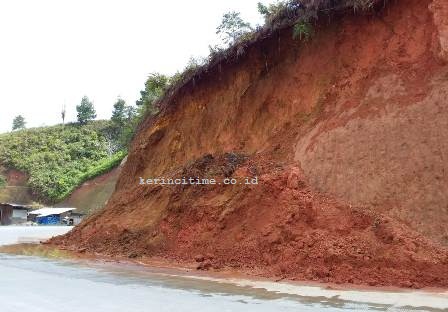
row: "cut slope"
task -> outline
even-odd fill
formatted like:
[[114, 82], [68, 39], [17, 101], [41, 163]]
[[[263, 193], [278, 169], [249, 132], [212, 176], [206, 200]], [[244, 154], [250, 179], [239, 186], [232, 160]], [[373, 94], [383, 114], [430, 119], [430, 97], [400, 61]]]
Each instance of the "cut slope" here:
[[116, 182], [122, 167], [119, 166], [106, 173], [85, 182], [71, 193], [68, 198], [59, 203], [56, 204], [55, 207], [69, 207], [78, 208], [77, 211], [89, 215], [98, 211], [104, 207], [115, 189]]
[[28, 180], [28, 176], [22, 172], [12, 169], [6, 169], [0, 165], [0, 176], [5, 177], [5, 185], [0, 187], [0, 202], [5, 203], [13, 203], [25, 205], [31, 205], [35, 204], [35, 198], [33, 197], [31, 188], [27, 184]]
[[[291, 29], [285, 29], [251, 46], [237, 63], [224, 64], [211, 70], [189, 88], [180, 89], [157, 119], [148, 119], [139, 131], [112, 198], [105, 210], [89, 219], [67, 236], [53, 241], [68, 248], [83, 249], [115, 255], [157, 255], [182, 261], [201, 260], [201, 268], [227, 266], [290, 278], [405, 286], [448, 286], [448, 253], [440, 244], [444, 242], [447, 199], [442, 192], [448, 164], [439, 158], [447, 153], [446, 102], [440, 101], [445, 95], [446, 68], [442, 59], [443, 40], [438, 40], [443, 32], [429, 6], [444, 5], [441, 1], [397, 0], [380, 14], [368, 17], [347, 15], [332, 21], [331, 26], [320, 24], [313, 40], [305, 44], [292, 40]], [[179, 176], [259, 176], [260, 185], [227, 187], [215, 186], [176, 188], [138, 185], [140, 178]], [[241, 162], [227, 155], [245, 155]]]

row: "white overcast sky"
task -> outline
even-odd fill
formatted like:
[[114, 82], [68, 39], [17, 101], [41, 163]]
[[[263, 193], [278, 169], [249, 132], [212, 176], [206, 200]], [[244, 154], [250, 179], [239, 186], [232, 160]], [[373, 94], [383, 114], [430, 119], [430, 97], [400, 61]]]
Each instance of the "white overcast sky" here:
[[[257, 10], [257, 0], [170, 0], [69, 0], [0, 0], [0, 132], [10, 131], [14, 116], [21, 114], [25, 117], [28, 127], [57, 124], [61, 122], [60, 112], [65, 102], [68, 122], [76, 120], [75, 107], [85, 94], [93, 101], [99, 118], [110, 118], [113, 103], [119, 95], [130, 104], [134, 104], [148, 74], [152, 72], [171, 74], [183, 68], [191, 56], [207, 56], [209, 44], [217, 43], [216, 29], [224, 13], [231, 10], [240, 11], [244, 19], [254, 25], [262, 22]], [[260, 1], [266, 4], [273, 1]]]

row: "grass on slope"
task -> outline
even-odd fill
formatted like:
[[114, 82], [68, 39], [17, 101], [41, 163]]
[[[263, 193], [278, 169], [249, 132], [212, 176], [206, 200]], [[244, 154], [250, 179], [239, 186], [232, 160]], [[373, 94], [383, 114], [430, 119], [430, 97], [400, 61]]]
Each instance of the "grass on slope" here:
[[74, 124], [29, 129], [0, 135], [0, 163], [8, 167], [17, 169], [29, 174], [29, 185], [40, 200], [48, 202], [56, 202], [65, 198], [78, 186], [87, 180], [106, 172], [117, 166], [126, 155], [124, 151], [115, 152], [110, 156], [113, 144], [107, 135], [110, 124], [106, 121], [97, 121], [85, 126]]

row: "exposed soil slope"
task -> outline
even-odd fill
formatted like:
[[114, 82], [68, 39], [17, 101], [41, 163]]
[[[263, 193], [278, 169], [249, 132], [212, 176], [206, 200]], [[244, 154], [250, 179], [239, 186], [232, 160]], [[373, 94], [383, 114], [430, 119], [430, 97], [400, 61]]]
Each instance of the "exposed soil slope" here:
[[[395, 0], [385, 10], [371, 16], [346, 15], [331, 21], [330, 25], [321, 20], [314, 38], [305, 44], [292, 39], [290, 28], [250, 46], [239, 61], [218, 66], [173, 96], [158, 119], [148, 119], [138, 134], [118, 182], [116, 191], [104, 210], [90, 218], [68, 235], [52, 241], [70, 249], [129, 256], [156, 255], [179, 261], [197, 261], [201, 269], [230, 267], [267, 276], [376, 285], [421, 286], [448, 286], [448, 250], [441, 245], [448, 243], [447, 223], [448, 219], [448, 103], [448, 58], [447, 3], [435, 0]], [[259, 185], [165, 187], [139, 185], [139, 178], [172, 177], [259, 177]]]
[[91, 214], [103, 208], [106, 204], [113, 192], [114, 192], [117, 179], [121, 170], [121, 166], [120, 166], [113, 169], [109, 172], [88, 181], [84, 183], [70, 194], [70, 196], [63, 201], [53, 206], [56, 207], [69, 207], [78, 208], [77, 211], [87, 214]]
[[31, 188], [27, 184], [29, 177], [24, 173], [14, 169], [9, 169], [4, 167], [0, 165], [0, 174], [6, 178], [7, 183], [5, 187], [0, 187], [0, 202], [5, 203], [14, 203], [26, 205], [31, 205], [35, 204], [35, 199], [32, 194]]

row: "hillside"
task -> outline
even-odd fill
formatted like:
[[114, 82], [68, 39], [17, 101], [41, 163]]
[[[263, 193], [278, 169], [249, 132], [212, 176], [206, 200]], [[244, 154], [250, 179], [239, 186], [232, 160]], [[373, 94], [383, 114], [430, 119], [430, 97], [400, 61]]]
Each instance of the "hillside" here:
[[114, 191], [117, 180], [122, 167], [117, 165], [114, 169], [87, 181], [82, 184], [71, 193], [68, 197], [54, 205], [56, 207], [72, 207], [79, 208], [76, 210], [89, 215], [103, 208], [111, 196]]
[[[53, 203], [63, 200], [77, 187], [88, 180], [109, 171], [118, 165], [125, 156], [125, 153], [114, 148], [114, 141], [109, 134], [110, 125], [109, 121], [95, 121], [83, 126], [74, 124], [27, 129], [4, 134], [0, 134], [0, 163], [3, 167], [4, 186], [8, 184], [6, 188], [0, 186], [0, 191], [4, 199], [10, 201], [29, 202], [31, 198], [36, 201], [46, 203]], [[10, 190], [17, 189], [18, 187], [25, 188], [19, 197], [10, 194]], [[22, 177], [19, 185], [14, 181], [10, 172], [15, 173]]]
[[[230, 50], [172, 87], [160, 103], [161, 112], [155, 117], [147, 118], [140, 127], [118, 181], [116, 190], [105, 209], [91, 217], [70, 233], [52, 241], [64, 248], [114, 256], [145, 257], [163, 257], [174, 263], [199, 263], [198, 269], [232, 269], [263, 276], [302, 280], [410, 287], [448, 287], [448, 163], [445, 158], [448, 153], [448, 66], [448, 4], [441, 0], [398, 0], [389, 2], [379, 1], [376, 7], [365, 12], [345, 5], [331, 13], [318, 6], [319, 19], [313, 20], [314, 34], [309, 40], [294, 39], [295, 24], [283, 23]], [[258, 185], [140, 185], [140, 178], [187, 177], [215, 178], [218, 182], [229, 176], [243, 182], [245, 177], [258, 177]], [[309, 3], [344, 4], [348, 1], [303, 1]]]
[[30, 188], [27, 183], [28, 179], [27, 175], [19, 171], [14, 169], [10, 169], [0, 166], [0, 180], [3, 183], [0, 183], [0, 202], [3, 203], [9, 202], [10, 203], [19, 203], [32, 206], [38, 204], [35, 199]]

